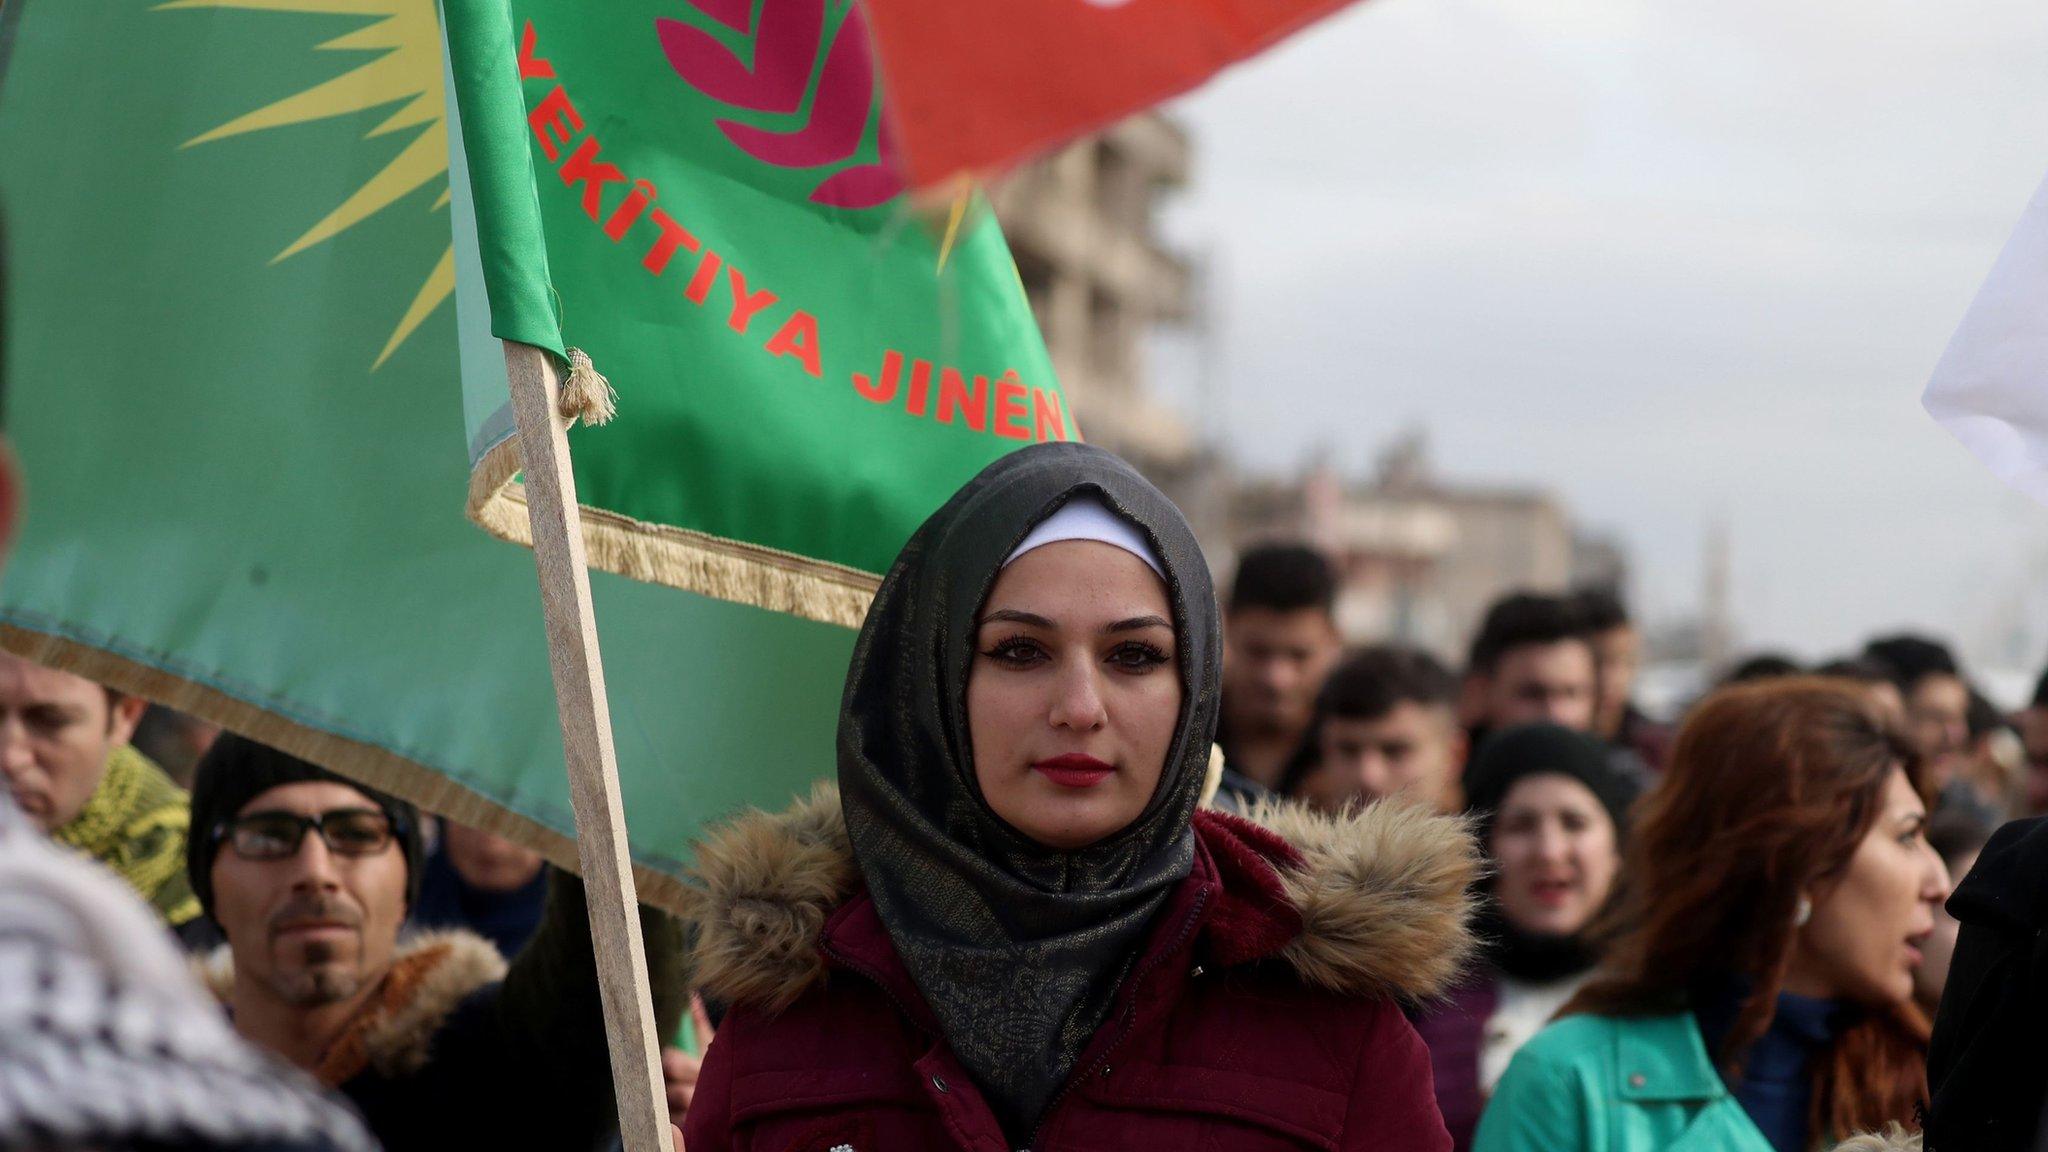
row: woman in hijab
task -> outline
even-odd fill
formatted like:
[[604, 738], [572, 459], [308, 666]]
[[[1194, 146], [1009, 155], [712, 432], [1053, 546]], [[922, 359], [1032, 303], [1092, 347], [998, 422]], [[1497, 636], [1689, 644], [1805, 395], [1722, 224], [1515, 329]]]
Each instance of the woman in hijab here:
[[1178, 510], [1124, 463], [1091, 446], [1048, 443], [992, 463], [918, 529], [881, 585], [855, 648], [839, 726], [838, 783], [784, 814], [744, 816], [701, 846], [698, 973], [707, 994], [733, 1006], [707, 1056], [685, 1126], [689, 1151], [1212, 1148], [1448, 1149], [1423, 1049], [1397, 1001], [1434, 995], [1453, 979], [1468, 945], [1464, 889], [1477, 867], [1467, 836], [1449, 819], [1393, 809], [1340, 818], [1267, 812], [1268, 827], [1197, 808], [1216, 720], [1220, 646], [1217, 610], [1204, 558]]
[[1468, 805], [1476, 833], [1494, 867], [1483, 888], [1480, 934], [1484, 941], [1481, 964], [1449, 996], [1415, 1016], [1416, 1027], [1430, 1049], [1437, 1097], [1457, 1150], [1469, 1149], [1483, 1106], [1517, 1049], [1536, 1034], [1588, 978], [1599, 955], [1586, 929], [1609, 902], [1620, 866], [1627, 814], [1640, 789], [1633, 779], [1616, 768], [1607, 745], [1588, 734], [1547, 723], [1498, 730], [1484, 742], [1465, 775]]

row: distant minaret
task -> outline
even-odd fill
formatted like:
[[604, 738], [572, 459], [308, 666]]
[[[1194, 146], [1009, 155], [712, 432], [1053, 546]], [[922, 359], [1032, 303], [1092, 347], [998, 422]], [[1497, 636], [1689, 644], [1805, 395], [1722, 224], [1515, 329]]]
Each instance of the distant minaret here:
[[2024, 668], [2031, 666], [2035, 655], [2030, 649], [2027, 591], [2024, 586], [2013, 586], [1995, 601], [1986, 630], [1988, 643], [1985, 648], [1999, 665]]
[[1707, 675], [1717, 676], [1724, 672], [1733, 658], [1735, 641], [1730, 602], [1731, 568], [1730, 532], [1725, 518], [1717, 517], [1709, 524], [1703, 551], [1700, 626], [1701, 658]]
[[1319, 445], [1313, 453], [1302, 486], [1304, 522], [1303, 533], [1308, 542], [1328, 555], [1334, 556], [1343, 550], [1342, 531], [1344, 487], [1332, 459], [1332, 453], [1327, 445]]

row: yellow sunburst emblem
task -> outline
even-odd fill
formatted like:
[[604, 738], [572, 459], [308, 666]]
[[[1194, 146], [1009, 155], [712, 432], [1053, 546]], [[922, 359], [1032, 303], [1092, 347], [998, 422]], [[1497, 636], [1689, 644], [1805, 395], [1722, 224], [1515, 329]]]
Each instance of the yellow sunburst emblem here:
[[[157, 9], [229, 9], [368, 17], [375, 22], [320, 45], [318, 50], [376, 52], [380, 55], [348, 72], [204, 133], [185, 143], [189, 147], [250, 132], [305, 123], [404, 102], [402, 108], [364, 135], [368, 139], [411, 129], [421, 130], [383, 169], [273, 259], [273, 264], [328, 240], [448, 173], [449, 153], [439, 25], [434, 0], [169, 0]], [[453, 291], [455, 279], [452, 242], [427, 277], [371, 368], [380, 366]], [[429, 210], [440, 211], [450, 202], [445, 186]]]

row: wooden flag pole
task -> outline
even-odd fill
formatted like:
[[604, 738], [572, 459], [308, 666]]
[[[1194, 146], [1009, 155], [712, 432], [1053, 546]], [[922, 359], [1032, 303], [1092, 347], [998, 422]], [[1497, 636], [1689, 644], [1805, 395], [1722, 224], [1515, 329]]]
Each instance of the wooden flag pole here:
[[512, 405], [522, 453], [524, 482], [570, 788], [625, 1152], [670, 1152], [670, 1129], [622, 807], [615, 753], [566, 432], [571, 421], [559, 414], [560, 379], [550, 354], [531, 346], [506, 340], [504, 347]]

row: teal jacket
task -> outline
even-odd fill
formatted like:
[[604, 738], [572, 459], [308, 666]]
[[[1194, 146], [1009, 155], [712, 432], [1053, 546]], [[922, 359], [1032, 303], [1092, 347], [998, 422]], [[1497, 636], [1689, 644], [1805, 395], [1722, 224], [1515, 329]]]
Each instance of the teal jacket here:
[[1577, 1014], [1552, 1023], [1519, 1050], [1499, 1083], [1478, 1128], [1472, 1152], [1774, 1152], [1715, 1070], [1692, 1014], [1680, 1014], [1626, 1019]]

